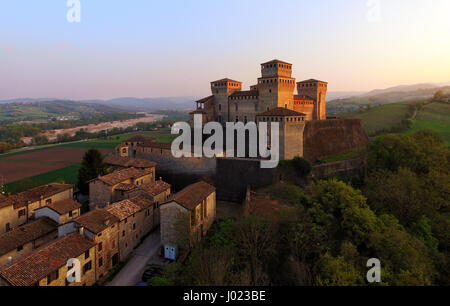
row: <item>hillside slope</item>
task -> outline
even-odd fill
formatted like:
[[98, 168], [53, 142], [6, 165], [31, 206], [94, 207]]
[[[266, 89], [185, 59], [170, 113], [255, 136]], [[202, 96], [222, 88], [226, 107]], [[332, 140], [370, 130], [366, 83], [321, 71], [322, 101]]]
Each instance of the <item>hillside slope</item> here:
[[[366, 130], [369, 136], [374, 136], [393, 128], [401, 124], [402, 120], [411, 115], [411, 105], [419, 101], [413, 101], [409, 102], [401, 102], [373, 107], [368, 110], [349, 112], [343, 114], [339, 117], [348, 118], [359, 118], [363, 119], [363, 126]], [[450, 145], [450, 103], [439, 103], [435, 102], [424, 106], [415, 114], [415, 116], [412, 121], [412, 127], [401, 132], [404, 133], [413, 133], [421, 129], [430, 129], [442, 135], [447, 144]]]

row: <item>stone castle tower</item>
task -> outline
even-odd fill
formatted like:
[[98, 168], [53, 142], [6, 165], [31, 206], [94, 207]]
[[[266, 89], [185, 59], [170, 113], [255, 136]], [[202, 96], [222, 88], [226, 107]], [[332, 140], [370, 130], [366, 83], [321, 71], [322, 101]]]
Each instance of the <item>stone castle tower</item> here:
[[[197, 109], [191, 113], [191, 123], [194, 114], [201, 114], [206, 122], [212, 121], [216, 121], [221, 123], [238, 121], [246, 123], [251, 121], [255, 122], [257, 115], [275, 108], [283, 108], [301, 113], [308, 121], [315, 120], [326, 120], [326, 103], [327, 83], [312, 79], [296, 83], [296, 79], [292, 77], [292, 64], [278, 60], [274, 60], [261, 64], [261, 76], [258, 80], [257, 84], [250, 87], [250, 90], [243, 91], [241, 82], [226, 78], [211, 82], [211, 89], [212, 95], [197, 101]], [[297, 83], [298, 95], [293, 94]]]

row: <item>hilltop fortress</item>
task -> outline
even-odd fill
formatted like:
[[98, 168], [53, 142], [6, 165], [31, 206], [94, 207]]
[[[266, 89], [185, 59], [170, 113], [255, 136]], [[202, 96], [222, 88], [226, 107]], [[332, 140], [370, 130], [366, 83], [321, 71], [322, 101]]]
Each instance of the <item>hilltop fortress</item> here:
[[[277, 122], [280, 127], [280, 159], [289, 159], [300, 156], [312, 161], [339, 154], [362, 149], [367, 145], [368, 138], [364, 130], [360, 119], [346, 119], [326, 118], [326, 98], [328, 83], [313, 79], [297, 82], [292, 76], [292, 64], [278, 60], [272, 60], [261, 65], [261, 77], [257, 79], [257, 84], [250, 87], [250, 90], [242, 90], [242, 83], [228, 78], [211, 82], [211, 95], [196, 102], [196, 110], [190, 113], [190, 121], [192, 125], [194, 115], [201, 115], [203, 123], [215, 121], [224, 124], [228, 122], [241, 122], [245, 124], [249, 122]], [[297, 94], [293, 93], [297, 86]]]

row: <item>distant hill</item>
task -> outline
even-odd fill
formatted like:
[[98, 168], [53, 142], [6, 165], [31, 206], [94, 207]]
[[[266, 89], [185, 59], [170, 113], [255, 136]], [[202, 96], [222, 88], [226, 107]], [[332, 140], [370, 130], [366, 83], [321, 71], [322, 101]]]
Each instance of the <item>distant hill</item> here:
[[81, 103], [72, 101], [58, 100], [52, 101], [28, 101], [8, 103], [5, 102], [0, 104], [0, 120], [5, 121], [12, 121], [16, 122], [20, 121], [53, 120], [67, 120], [86, 119], [106, 115], [120, 113], [124, 113], [125, 110], [109, 106], [90, 103]]
[[81, 102], [85, 102], [111, 106], [115, 107], [125, 109], [132, 111], [139, 111], [152, 112], [164, 110], [176, 110], [180, 111], [191, 110], [195, 107], [194, 102], [199, 99], [195, 97], [171, 97], [149, 98], [141, 98], [125, 97], [123, 98], [119, 98], [107, 100], [86, 100]]
[[424, 85], [417, 85], [394, 87], [390, 89], [376, 91], [372, 91], [371, 94], [365, 94], [365, 95], [341, 99], [332, 100], [327, 102], [327, 113], [330, 115], [338, 115], [341, 113], [358, 110], [361, 106], [363, 107], [369, 104], [375, 106], [399, 102], [403, 101], [422, 100], [430, 98], [439, 90], [441, 90], [446, 94], [450, 94], [450, 86], [425, 88], [419, 88]]

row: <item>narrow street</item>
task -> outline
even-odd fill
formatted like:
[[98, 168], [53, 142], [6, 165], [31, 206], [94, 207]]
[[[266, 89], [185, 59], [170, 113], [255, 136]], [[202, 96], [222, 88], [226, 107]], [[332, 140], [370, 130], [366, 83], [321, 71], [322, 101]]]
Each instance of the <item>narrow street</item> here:
[[143, 243], [134, 251], [134, 255], [122, 269], [107, 286], [133, 286], [137, 283], [141, 281], [141, 277], [150, 258], [154, 256], [157, 252], [160, 246], [160, 234], [159, 229], [153, 233], [145, 239]]

